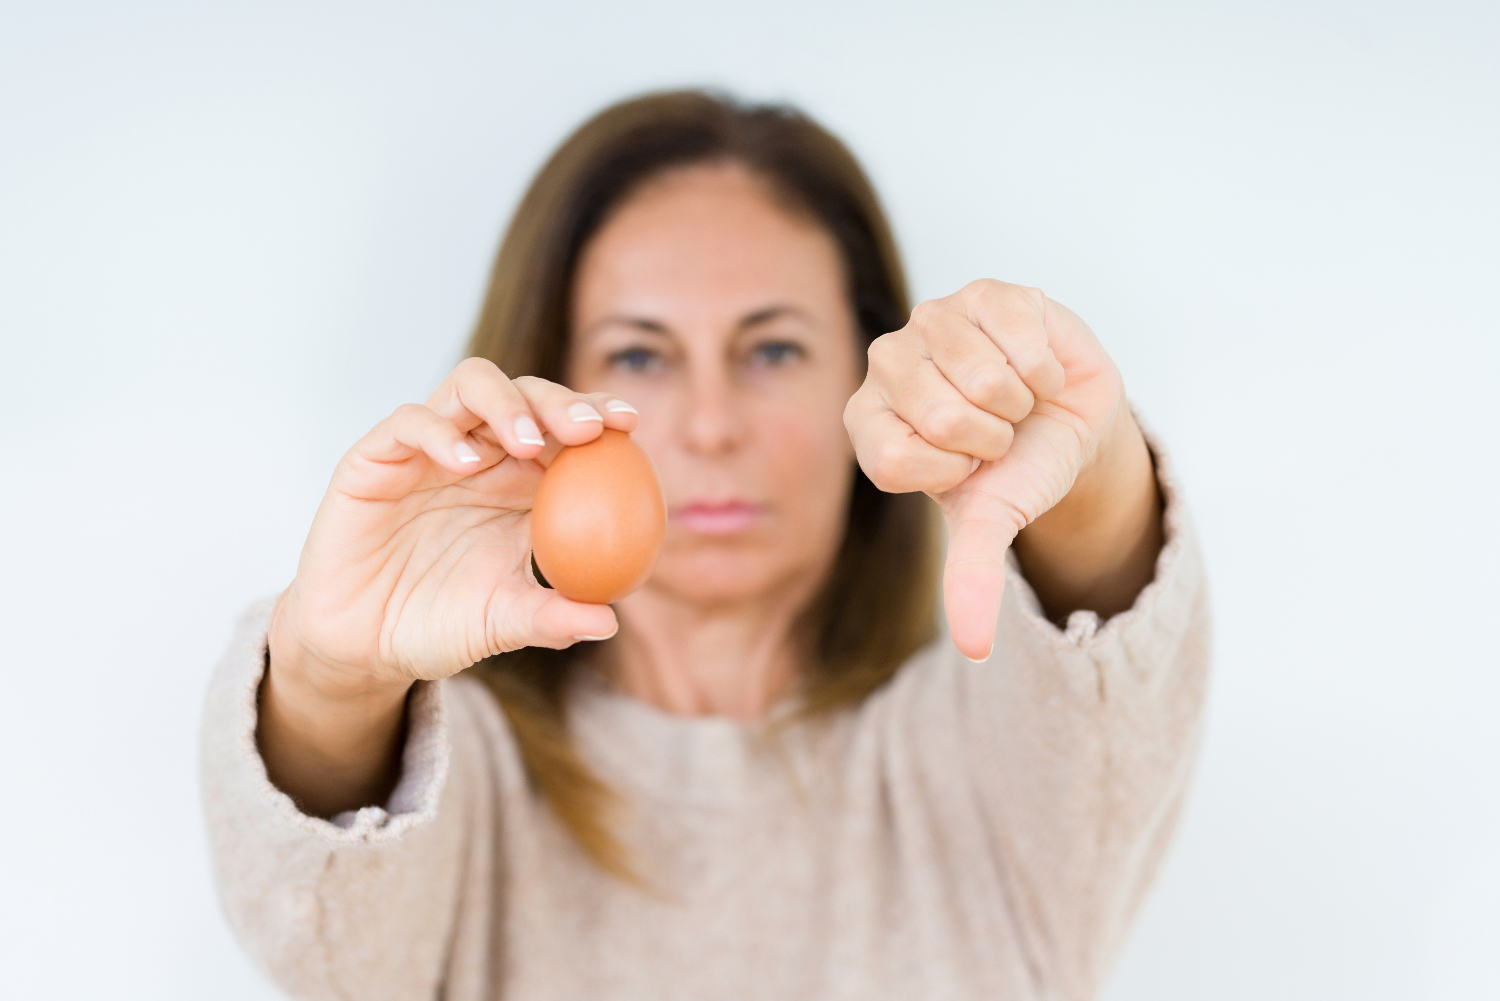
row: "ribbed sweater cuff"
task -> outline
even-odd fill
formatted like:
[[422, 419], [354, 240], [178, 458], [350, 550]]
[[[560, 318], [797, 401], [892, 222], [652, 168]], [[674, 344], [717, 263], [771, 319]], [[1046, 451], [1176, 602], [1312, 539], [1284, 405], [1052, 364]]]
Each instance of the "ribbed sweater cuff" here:
[[1195, 536], [1172, 462], [1159, 438], [1151, 431], [1138, 412], [1134, 413], [1153, 459], [1157, 481], [1163, 500], [1163, 546], [1157, 558], [1152, 581], [1140, 592], [1130, 608], [1103, 621], [1094, 610], [1074, 610], [1061, 628], [1046, 618], [1037, 595], [1023, 573], [1013, 547], [1006, 552], [1006, 588], [1004, 602], [1013, 603], [1008, 611], [1002, 603], [1002, 616], [1011, 615], [1021, 620], [1027, 628], [1045, 634], [1052, 645], [1091, 648], [1120, 642], [1143, 630], [1152, 629], [1175, 633], [1184, 627], [1192, 608], [1192, 597], [1203, 584]]
[[448, 723], [442, 682], [416, 682], [407, 702], [407, 733], [401, 759], [401, 777], [386, 803], [343, 812], [328, 820], [303, 813], [294, 799], [271, 783], [256, 741], [259, 688], [266, 669], [268, 622], [274, 599], [267, 599], [249, 608], [237, 625], [236, 636], [209, 697], [209, 720], [233, 733], [220, 733], [220, 739], [229, 738], [232, 771], [239, 774], [227, 783], [256, 802], [240, 804], [240, 810], [271, 812], [290, 825], [334, 844], [379, 844], [394, 840], [434, 817], [449, 769]]

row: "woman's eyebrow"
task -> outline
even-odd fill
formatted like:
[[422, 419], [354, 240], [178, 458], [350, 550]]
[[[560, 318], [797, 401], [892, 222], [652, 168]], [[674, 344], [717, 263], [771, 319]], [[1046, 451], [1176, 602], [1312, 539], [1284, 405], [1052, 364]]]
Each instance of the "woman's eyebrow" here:
[[741, 331], [785, 316], [798, 318], [804, 320], [808, 319], [807, 313], [799, 308], [788, 304], [781, 304], [768, 307], [749, 314], [742, 319], [738, 326]]
[[670, 331], [662, 322], [648, 318], [626, 315], [612, 314], [599, 319], [587, 328], [586, 333], [593, 334], [604, 328], [612, 326], [625, 326], [640, 332], [654, 334], [662, 336], [670, 336]]

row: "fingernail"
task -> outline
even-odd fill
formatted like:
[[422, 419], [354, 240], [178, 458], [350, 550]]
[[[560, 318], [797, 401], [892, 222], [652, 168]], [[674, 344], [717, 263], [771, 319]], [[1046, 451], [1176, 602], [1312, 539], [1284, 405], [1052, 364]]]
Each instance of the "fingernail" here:
[[981, 463], [981, 461], [978, 457], [974, 457], [972, 461], [970, 474], [971, 474], [978, 468]]
[[458, 460], [463, 463], [476, 463], [480, 461], [481, 457], [466, 441], [459, 441], [453, 447], [453, 451]]
[[603, 641], [612, 638], [615, 632], [609, 634], [600, 636], [588, 635], [576, 635], [572, 638], [576, 641]]
[[571, 405], [566, 412], [574, 422], [603, 421], [603, 417], [592, 407], [582, 402]]
[[977, 659], [969, 657], [965, 655], [965, 659], [969, 660], [972, 663], [979, 664], [987, 662], [993, 651], [993, 647], [981, 658]]
[[606, 411], [613, 413], [627, 412], [634, 414], [638, 414], [638, 412], [634, 407], [623, 401], [619, 400], [612, 400], [606, 404]]
[[528, 415], [522, 415], [515, 420], [514, 429], [518, 439], [522, 444], [542, 446], [546, 444], [542, 433], [534, 419]]

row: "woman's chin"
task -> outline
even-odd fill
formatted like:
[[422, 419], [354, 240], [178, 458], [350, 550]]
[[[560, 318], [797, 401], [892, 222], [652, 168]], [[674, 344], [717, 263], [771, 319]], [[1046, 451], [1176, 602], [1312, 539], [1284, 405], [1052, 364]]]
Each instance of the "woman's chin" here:
[[786, 585], [787, 568], [750, 553], [713, 553], [676, 556], [664, 553], [646, 587], [680, 601], [696, 605], [721, 606], [761, 598], [774, 588]]

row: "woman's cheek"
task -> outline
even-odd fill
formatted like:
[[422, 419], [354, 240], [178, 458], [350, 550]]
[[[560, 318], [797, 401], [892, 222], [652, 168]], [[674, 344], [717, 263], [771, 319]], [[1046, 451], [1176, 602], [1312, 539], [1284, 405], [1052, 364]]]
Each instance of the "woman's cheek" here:
[[798, 419], [797, 415], [780, 410], [760, 414], [762, 439], [770, 449], [766, 467], [774, 470], [779, 506], [789, 514], [796, 511], [797, 535], [819, 542], [818, 536], [832, 533], [834, 545], [841, 534], [839, 523], [847, 506], [847, 491], [852, 475], [853, 449], [840, 421], [817, 419]]

